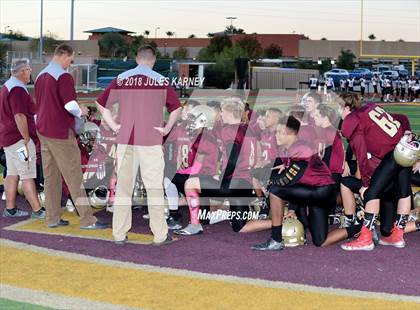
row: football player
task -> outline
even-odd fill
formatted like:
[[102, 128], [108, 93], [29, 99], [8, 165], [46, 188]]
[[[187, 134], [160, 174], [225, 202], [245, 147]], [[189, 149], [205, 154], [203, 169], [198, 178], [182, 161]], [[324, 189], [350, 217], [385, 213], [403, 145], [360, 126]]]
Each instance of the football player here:
[[309, 88], [312, 90], [317, 90], [319, 83], [318, 78], [314, 77], [316, 76], [314, 75], [313, 74], [309, 80]]
[[[341, 111], [343, 120], [342, 129], [343, 136], [347, 138], [356, 157], [361, 172], [362, 186], [360, 190], [360, 194], [365, 204], [364, 223], [359, 237], [353, 241], [342, 245], [343, 249], [351, 251], [356, 250], [373, 250], [372, 232], [375, 228], [376, 218], [379, 212], [381, 196], [395, 179], [398, 189], [398, 198], [397, 220], [389, 237], [382, 237], [379, 243], [399, 247], [404, 247], [403, 233], [410, 209], [410, 198], [411, 194], [410, 181], [410, 168], [403, 167], [396, 163], [393, 154], [393, 150], [405, 133], [400, 122], [396, 120], [382, 108], [378, 105], [372, 104], [361, 107], [361, 102], [356, 94], [344, 94], [340, 97], [343, 99]], [[381, 162], [371, 175], [368, 157], [374, 157]]]
[[252, 249], [261, 251], [272, 250], [281, 250], [285, 247], [282, 241], [282, 228], [284, 208], [284, 202], [287, 201], [297, 205], [309, 205], [309, 229], [311, 233], [313, 242], [316, 246], [320, 246], [326, 241], [328, 233], [328, 209], [335, 203], [334, 196], [334, 182], [331, 177], [331, 173], [326, 165], [318, 156], [313, 154], [313, 149], [304, 142], [298, 139], [298, 134], [300, 126], [300, 122], [293, 116], [289, 116], [287, 120], [286, 126], [279, 126], [280, 132], [276, 133], [278, 142], [281, 146], [279, 153], [282, 164], [276, 167], [281, 171], [277, 178], [273, 179], [270, 189], [270, 202], [272, 214], [272, 219], [271, 236], [266, 242], [253, 246]]
[[[188, 179], [185, 185], [185, 189], [190, 215], [190, 224], [183, 229], [174, 231], [176, 234], [185, 235], [194, 235], [202, 233], [203, 229], [199, 220], [200, 197], [211, 197], [228, 198], [231, 212], [235, 212], [235, 217], [231, 219], [232, 228], [235, 232], [239, 232], [247, 222], [244, 211], [249, 211], [249, 204], [252, 193], [252, 180], [251, 169], [255, 163], [255, 158], [256, 138], [247, 130], [248, 125], [241, 122], [245, 106], [241, 99], [233, 97], [222, 100], [221, 106], [221, 115], [223, 122], [223, 127], [218, 134], [221, 141], [222, 157], [222, 166], [221, 173], [217, 175], [205, 174], [202, 170], [198, 176]], [[213, 145], [217, 145], [217, 137], [203, 135], [199, 148], [205, 148], [206, 144], [211, 145], [213, 139]]]

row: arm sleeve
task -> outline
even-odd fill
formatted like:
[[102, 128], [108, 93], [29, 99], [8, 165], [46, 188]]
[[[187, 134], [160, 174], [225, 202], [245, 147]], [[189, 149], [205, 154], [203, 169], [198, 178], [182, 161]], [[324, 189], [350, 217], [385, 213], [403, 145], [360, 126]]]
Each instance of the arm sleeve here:
[[166, 87], [167, 92], [166, 101], [166, 107], [168, 112], [170, 113], [177, 109], [181, 107], [181, 104], [173, 87], [169, 86]]
[[63, 106], [69, 102], [77, 99], [73, 77], [68, 73], [63, 73], [58, 79], [58, 93], [61, 100], [61, 102]]
[[12, 114], [15, 115], [20, 113], [25, 114], [29, 113], [30, 103], [30, 98], [27, 92], [21, 87], [14, 87], [9, 95], [9, 102]]
[[308, 162], [304, 160], [299, 160], [297, 161], [293, 161], [290, 166], [283, 171], [278, 177], [272, 180], [271, 179], [272, 184], [278, 185], [281, 186], [290, 186], [296, 184], [299, 180], [304, 174], [308, 166]]
[[111, 90], [116, 89], [117, 85], [116, 79], [114, 79], [102, 93], [97, 99], [97, 102], [103, 107], [107, 107], [107, 105], [114, 103], [112, 102], [108, 102], [110, 99], [110, 94]]

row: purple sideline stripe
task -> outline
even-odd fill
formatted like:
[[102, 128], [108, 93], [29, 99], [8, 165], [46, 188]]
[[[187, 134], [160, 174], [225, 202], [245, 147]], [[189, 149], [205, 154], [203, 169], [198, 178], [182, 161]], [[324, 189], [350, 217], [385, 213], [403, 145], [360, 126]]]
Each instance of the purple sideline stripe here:
[[[278, 253], [264, 253], [251, 251], [249, 246], [267, 239], [269, 232], [246, 234], [233, 233], [227, 222], [205, 227], [205, 233], [199, 236], [182, 237], [175, 244], [163, 247], [157, 247], [129, 244], [122, 247], [106, 241], [3, 230], [2, 228], [18, 222], [16, 219], [2, 218], [0, 222], [1, 238], [22, 242], [52, 249], [129, 262], [196, 271], [214, 274], [230, 275], [327, 287], [420, 296], [420, 270], [418, 266], [420, 259], [420, 233], [412, 233], [406, 236], [407, 247], [403, 249], [379, 246], [373, 252], [345, 252], [337, 246], [325, 248], [317, 248], [312, 245], [295, 248], [290, 248]], [[139, 211], [133, 213], [134, 228], [133, 232], [150, 233], [147, 222], [142, 218]], [[111, 222], [111, 217], [104, 212], [99, 212], [98, 218]], [[27, 204], [19, 200], [18, 205], [27, 210]], [[4, 201], [0, 202], [0, 212], [4, 207]]]

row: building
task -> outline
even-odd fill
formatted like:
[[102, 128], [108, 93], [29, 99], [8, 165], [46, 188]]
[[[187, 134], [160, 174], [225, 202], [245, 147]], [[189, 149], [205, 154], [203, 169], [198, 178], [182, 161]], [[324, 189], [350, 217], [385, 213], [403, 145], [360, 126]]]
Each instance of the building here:
[[125, 37], [130, 44], [134, 37], [130, 35], [134, 33], [134, 32], [122, 29], [111, 27], [103, 27], [105, 28], [101, 28], [84, 31], [84, 33], [90, 33], [88, 40], [95, 40], [99, 41], [102, 37], [104, 35], [110, 33], [116, 33], [121, 35]]

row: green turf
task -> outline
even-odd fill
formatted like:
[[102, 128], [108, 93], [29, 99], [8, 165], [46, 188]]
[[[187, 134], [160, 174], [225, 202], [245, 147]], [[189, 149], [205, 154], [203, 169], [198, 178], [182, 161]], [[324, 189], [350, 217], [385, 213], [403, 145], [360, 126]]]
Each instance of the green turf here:
[[0, 298], [0, 309], [9, 310], [45, 310], [52, 309], [54, 308], [50, 308], [31, 304], [27, 303], [18, 302], [6, 299]]

